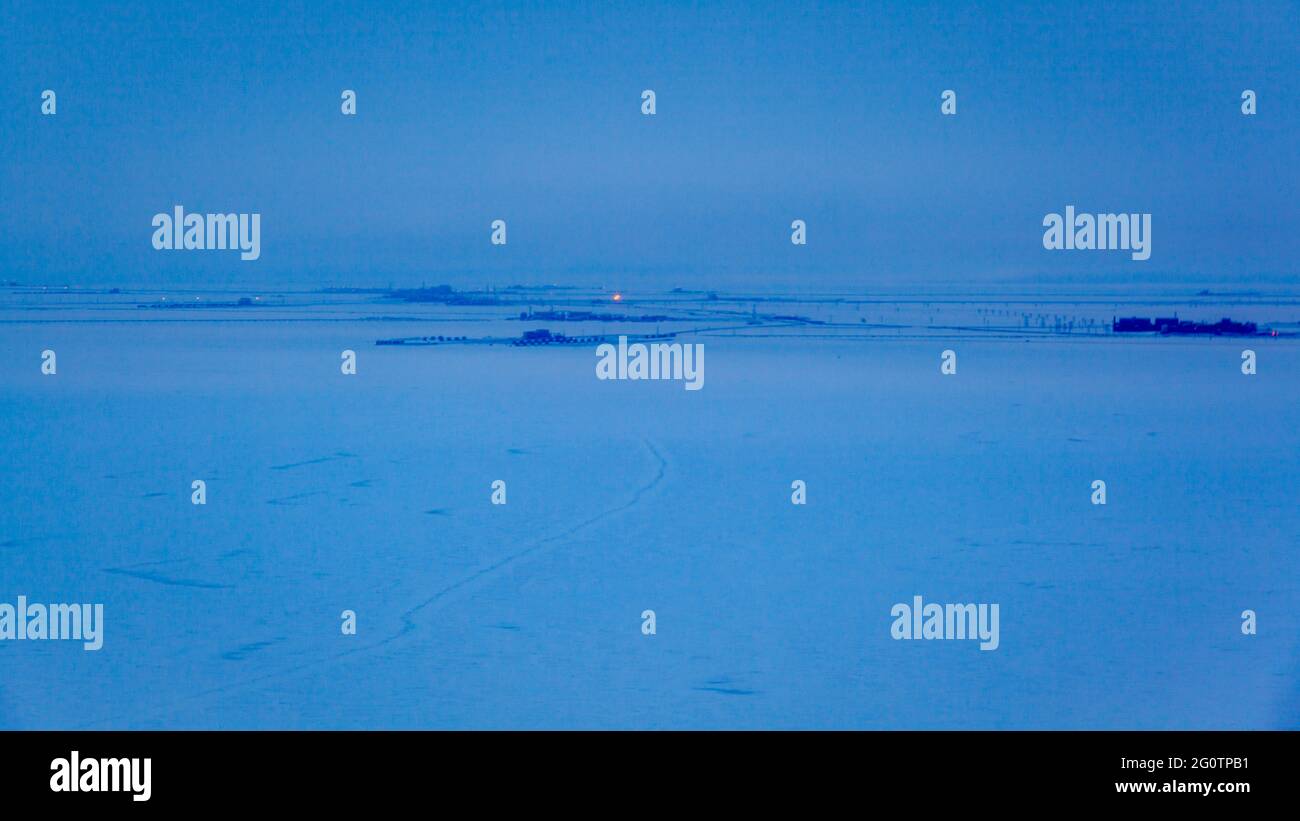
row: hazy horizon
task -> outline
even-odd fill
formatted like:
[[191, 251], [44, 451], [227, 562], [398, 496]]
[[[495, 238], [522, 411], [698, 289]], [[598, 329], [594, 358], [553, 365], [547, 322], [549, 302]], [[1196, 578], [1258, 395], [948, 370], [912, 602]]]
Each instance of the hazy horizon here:
[[[0, 280], [221, 287], [243, 283], [384, 285], [424, 279], [454, 284], [563, 282], [624, 287], [828, 288], [935, 283], [1299, 283], [1300, 263], [1294, 136], [1300, 123], [1294, 79], [1300, 66], [1296, 7], [1215, 3], [1192, 9], [1125, 8], [1122, 13], [1055, 3], [956, 9], [946, 4], [823, 4], [813, 12], [773, 4], [666, 5], [565, 3], [527, 10], [495, 5], [222, 4], [179, 4], [173, 12], [19, 3], [0, 37], [0, 127], [6, 148], [0, 170]], [[1153, 214], [1153, 256], [1140, 263], [1121, 253], [1049, 253], [1042, 248], [1042, 217], [1071, 205], [1090, 211]], [[199, 212], [257, 212], [263, 216], [262, 257], [155, 251], [150, 218], [177, 205]], [[496, 218], [509, 222], [509, 244], [492, 246], [489, 225]], [[807, 221], [808, 245], [789, 242], [793, 219]], [[1241, 115], [1242, 89], [1258, 93], [1258, 114]], [[56, 116], [39, 112], [44, 88], [58, 92]], [[940, 115], [940, 94], [957, 91], [957, 115]], [[357, 91], [357, 115], [340, 113], [343, 89]], [[640, 113], [642, 90], [658, 95], [655, 116]]]

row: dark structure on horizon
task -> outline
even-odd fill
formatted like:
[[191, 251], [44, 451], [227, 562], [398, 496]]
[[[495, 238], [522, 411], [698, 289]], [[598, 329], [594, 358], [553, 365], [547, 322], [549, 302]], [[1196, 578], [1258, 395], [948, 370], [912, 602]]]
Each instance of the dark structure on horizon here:
[[1215, 323], [1178, 320], [1177, 316], [1151, 319], [1139, 317], [1132, 317], [1113, 319], [1112, 328], [1113, 333], [1159, 333], [1163, 335], [1217, 335], [1250, 336], [1260, 334], [1256, 324], [1249, 322], [1235, 322], [1226, 317]]
[[[492, 345], [503, 344], [517, 347], [524, 346], [559, 345], [594, 344], [604, 342], [607, 338], [603, 336], [570, 336], [560, 333], [553, 333], [547, 329], [526, 330], [520, 337], [473, 337], [445, 335], [383, 339], [377, 340], [375, 345], [388, 346], [423, 346], [445, 344], [483, 344]], [[661, 335], [652, 338], [666, 338], [671, 335]]]
[[639, 315], [570, 310], [560, 310], [534, 311], [530, 309], [519, 314], [520, 321], [593, 322], [664, 322], [672, 319], [666, 315]]
[[601, 342], [605, 338], [601, 336], [571, 337], [561, 333], [553, 333], [547, 329], [526, 330], [519, 339], [511, 343], [516, 346], [548, 345], [555, 344], [589, 344]]

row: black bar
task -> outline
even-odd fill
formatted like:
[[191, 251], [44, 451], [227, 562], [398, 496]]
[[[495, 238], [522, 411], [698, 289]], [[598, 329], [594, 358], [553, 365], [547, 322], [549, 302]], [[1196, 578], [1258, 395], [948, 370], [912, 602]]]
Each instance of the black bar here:
[[[709, 797], [739, 806], [805, 797], [871, 806], [894, 800], [966, 807], [1157, 806], [1195, 801], [1210, 809], [1237, 808], [1257, 797], [1277, 803], [1290, 797], [1297, 738], [1294, 732], [561, 732], [6, 732], [0, 762], [6, 802], [23, 801], [54, 809], [247, 809], [291, 803], [298, 808], [379, 807], [413, 802], [436, 814], [470, 802], [481, 808], [506, 804], [537, 809], [591, 805], [614, 811], [657, 803], [681, 808]], [[102, 759], [138, 758], [149, 758], [149, 799], [137, 801], [128, 787], [116, 792], [52, 791], [56, 759], [70, 760], [75, 750], [81, 766], [103, 774]], [[1191, 783], [1212, 785], [1208, 796], [1190, 790]]]

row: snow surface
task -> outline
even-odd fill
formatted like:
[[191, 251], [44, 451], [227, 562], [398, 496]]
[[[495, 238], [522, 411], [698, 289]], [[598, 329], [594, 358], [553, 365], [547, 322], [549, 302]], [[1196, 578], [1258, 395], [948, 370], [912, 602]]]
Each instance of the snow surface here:
[[[0, 641], [0, 728], [1268, 728], [1300, 726], [1300, 503], [1300, 341], [962, 333], [935, 329], [839, 338], [804, 326], [781, 336], [706, 334], [706, 388], [690, 393], [678, 382], [599, 382], [592, 348], [375, 347], [376, 338], [446, 333], [517, 335], [524, 326], [504, 311], [378, 305], [288, 304], [267, 312], [147, 310], [95, 300], [6, 294], [0, 338], [0, 601], [103, 602], [105, 647], [86, 653], [78, 642]], [[982, 653], [974, 641], [892, 641], [890, 607], [917, 594], [932, 602], [999, 602], [1001, 648]], [[57, 350], [58, 376], [40, 375], [40, 350]], [[340, 375], [339, 351], [357, 350], [359, 374]], [[1259, 351], [1259, 374], [1240, 374], [1242, 348]], [[958, 375], [940, 375], [939, 352], [957, 350]], [[190, 480], [207, 480], [207, 505], [190, 504]], [[1090, 505], [1091, 480], [1107, 481], [1108, 505]], [[1242, 610], [1258, 611], [1259, 635], [1241, 634]], [[494, 479], [508, 482], [508, 505], [489, 504]], [[808, 505], [790, 504], [792, 480], [808, 482]], [[342, 610], [357, 611], [358, 635], [340, 634]], [[641, 635], [642, 610], [657, 611], [657, 635]], [[1257, 319], [1258, 311], [1215, 307], [1203, 313]], [[876, 323], [896, 307], [850, 310]], [[1109, 321], [1111, 304], [1087, 309]]]

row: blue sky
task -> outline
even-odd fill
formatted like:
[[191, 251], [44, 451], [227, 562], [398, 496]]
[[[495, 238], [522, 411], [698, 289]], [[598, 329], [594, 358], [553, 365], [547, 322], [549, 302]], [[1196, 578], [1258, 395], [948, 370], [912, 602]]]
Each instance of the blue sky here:
[[[944, 282], [1112, 285], [1138, 282], [1299, 284], [1300, 7], [1293, 3], [1236, 4], [954, 3], [262, 3], [54, 4], [0, 3], [0, 278], [39, 283], [202, 285], [570, 282], [628, 287], [870, 287]], [[1137, 263], [1124, 253], [1045, 252], [1041, 244], [1043, 215], [1073, 204], [1081, 210], [1153, 213], [1153, 258]], [[153, 251], [151, 217], [177, 204], [193, 210], [262, 213], [262, 259], [242, 263], [234, 253]], [[795, 217], [808, 221], [809, 245], [791, 246], [788, 226]], [[1239, 98], [1245, 87], [1258, 92], [1259, 114], [1242, 117]], [[489, 223], [508, 220], [509, 245], [491, 246]], [[940, 92], [958, 92], [958, 116], [940, 116]], [[358, 116], [339, 113], [343, 88], [358, 92]], [[40, 93], [58, 92], [58, 115], [40, 115]], [[657, 115], [640, 114], [640, 92], [657, 91]]]

